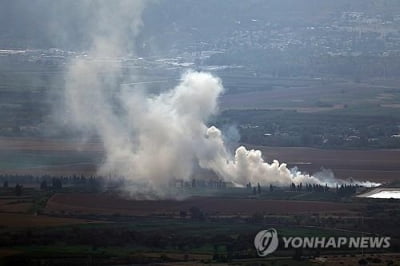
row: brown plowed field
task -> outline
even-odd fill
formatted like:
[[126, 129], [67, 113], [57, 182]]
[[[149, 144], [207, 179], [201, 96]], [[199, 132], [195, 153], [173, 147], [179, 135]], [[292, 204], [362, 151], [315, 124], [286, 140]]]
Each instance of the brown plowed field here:
[[80, 219], [64, 218], [52, 217], [41, 215], [36, 216], [32, 214], [14, 213], [0, 213], [0, 227], [10, 227], [14, 228], [19, 227], [40, 227], [55, 226], [59, 226], [75, 224], [84, 224], [91, 223], [91, 221]]
[[322, 167], [326, 169], [331, 169], [334, 173], [336, 177], [346, 179], [350, 177], [362, 181], [385, 182], [400, 181], [400, 150], [324, 150], [311, 148], [275, 147], [263, 147], [252, 147], [259, 149], [263, 152], [264, 158], [268, 161], [272, 161], [275, 157], [281, 162], [285, 162], [292, 166], [298, 166], [300, 170], [312, 173], [319, 171]]
[[349, 213], [357, 211], [359, 207], [357, 204], [353, 204], [313, 201], [297, 201], [275, 200], [246, 199], [208, 197], [194, 197], [183, 200], [130, 200], [107, 194], [91, 194], [75, 193], [63, 194], [59, 193], [51, 197], [46, 206], [47, 211], [57, 212], [61, 211], [80, 214], [120, 214], [144, 216], [149, 215], [178, 215], [180, 211], [188, 211], [192, 207], [198, 207], [204, 212], [210, 215], [226, 216], [235, 215], [252, 215], [255, 213], [275, 214], [316, 213]]

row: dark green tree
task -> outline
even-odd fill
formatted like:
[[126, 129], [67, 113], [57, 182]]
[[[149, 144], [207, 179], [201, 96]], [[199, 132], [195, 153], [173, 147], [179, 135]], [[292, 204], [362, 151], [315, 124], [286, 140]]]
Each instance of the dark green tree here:
[[21, 196], [22, 194], [23, 186], [19, 184], [18, 183], [15, 187], [15, 192], [16, 196]]

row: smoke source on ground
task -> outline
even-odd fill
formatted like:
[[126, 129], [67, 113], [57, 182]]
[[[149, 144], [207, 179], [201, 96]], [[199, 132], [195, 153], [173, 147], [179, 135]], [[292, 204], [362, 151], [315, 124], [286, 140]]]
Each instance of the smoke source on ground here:
[[336, 185], [339, 181], [335, 179], [331, 173], [312, 176], [288, 169], [286, 165], [275, 160], [270, 163], [265, 162], [259, 150], [248, 150], [243, 146], [238, 147], [233, 155], [226, 147], [221, 131], [213, 126], [208, 126], [209, 118], [218, 113], [218, 99], [224, 90], [220, 79], [208, 73], [189, 71], [183, 74], [180, 82], [176, 87], [157, 94], [149, 94], [142, 90], [132, 88], [121, 84], [134, 80], [136, 73], [122, 73], [122, 63], [124, 55], [131, 51], [130, 44], [139, 31], [141, 24], [140, 16], [145, 2], [120, 0], [121, 1], [83, 1], [86, 8], [96, 6], [93, 13], [88, 19], [87, 32], [91, 45], [87, 55], [75, 57], [68, 64], [65, 76], [65, 101], [66, 107], [65, 118], [75, 127], [88, 134], [94, 134], [100, 137], [105, 150], [105, 159], [98, 173], [109, 176], [123, 177], [141, 186], [130, 186], [131, 190], [154, 191], [161, 195], [173, 180], [190, 180], [195, 169], [201, 168], [210, 170], [223, 180], [238, 186], [244, 186], [248, 183], [264, 185], [284, 185], [304, 183]]

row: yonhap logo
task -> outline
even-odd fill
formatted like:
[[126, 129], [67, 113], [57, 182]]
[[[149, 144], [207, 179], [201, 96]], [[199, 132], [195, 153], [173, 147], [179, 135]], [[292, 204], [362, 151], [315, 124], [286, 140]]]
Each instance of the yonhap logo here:
[[[370, 236], [348, 237], [300, 237], [284, 236], [280, 239], [283, 240], [282, 247], [286, 249], [296, 249], [300, 248], [311, 249], [345, 249], [364, 248], [381, 249], [390, 248], [390, 244], [391, 238], [387, 236]], [[275, 228], [272, 228], [258, 232], [254, 240], [254, 245], [259, 256], [264, 257], [276, 251], [279, 244], [278, 234]]]
[[258, 255], [263, 257], [274, 252], [277, 248], [279, 243], [277, 231], [273, 228], [269, 228], [271, 229], [261, 231], [255, 236], [254, 243]]

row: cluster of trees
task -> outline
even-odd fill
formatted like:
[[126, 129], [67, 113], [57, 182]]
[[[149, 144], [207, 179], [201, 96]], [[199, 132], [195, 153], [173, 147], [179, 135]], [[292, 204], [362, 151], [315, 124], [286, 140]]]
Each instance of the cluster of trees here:
[[327, 184], [324, 185], [326, 186], [323, 186], [319, 184], [305, 184], [305, 186], [301, 183], [297, 185], [293, 183], [290, 186], [290, 191], [297, 191], [318, 192], [328, 192], [329, 190], [329, 188]]
[[[54, 189], [62, 189], [62, 182], [60, 178], [52, 178], [52, 184], [51, 188]], [[46, 190], [50, 188], [48, 185], [48, 184], [47, 180], [43, 180], [40, 184], [40, 189], [42, 190]]]
[[208, 180], [198, 179], [193, 178], [191, 181], [177, 180], [172, 180], [170, 184], [171, 187], [190, 188], [204, 188], [221, 189], [225, 189], [227, 186], [226, 182], [220, 179], [212, 179]]
[[[53, 178], [52, 181], [52, 186], [50, 187], [47, 185], [47, 181], [45, 180], [43, 180], [40, 184], [40, 189], [43, 190], [53, 189], [54, 190], [58, 190], [62, 188], [62, 184], [61, 180], [57, 178]], [[14, 192], [16, 196], [21, 196], [23, 193], [24, 186], [22, 184], [16, 183], [15, 187], [14, 188]], [[3, 182], [3, 188], [5, 189], [9, 189], [9, 183], [7, 180]]]
[[341, 196], [348, 196], [352, 195], [356, 193], [358, 188], [360, 188], [360, 186], [359, 185], [345, 184], [343, 186], [343, 184], [340, 186], [337, 185], [336, 189], [336, 193], [337, 193]]
[[222, 180], [210, 180], [206, 181], [206, 180], [197, 179], [193, 178], [191, 183], [191, 187], [194, 188], [198, 187], [203, 188], [213, 188], [222, 189], [226, 188], [226, 183]]
[[[323, 185], [317, 184], [310, 184], [308, 183], [304, 185], [300, 183], [296, 185], [295, 183], [290, 183], [289, 190], [293, 192], [322, 192], [327, 193], [333, 190], [327, 184]], [[357, 190], [360, 186], [359, 185], [345, 184], [337, 185], [335, 190], [333, 191], [340, 196], [349, 196], [355, 194]], [[270, 184], [269, 187], [270, 188], [262, 187], [258, 182], [256, 186], [254, 186], [249, 182], [246, 186], [247, 190], [249, 190], [253, 195], [261, 194], [265, 191], [273, 192], [276, 188]]]
[[67, 246], [84, 245], [92, 246], [93, 249], [98, 249], [110, 247], [124, 247], [126, 246], [161, 250], [167, 247], [185, 252], [207, 246], [214, 246], [214, 254], [219, 254], [219, 256], [215, 256], [215, 260], [228, 260], [236, 258], [256, 257], [256, 251], [249, 246], [254, 236], [254, 232], [232, 236], [231, 234], [198, 234], [194, 235], [190, 232], [154, 229], [143, 232], [124, 226], [118, 227], [79, 227], [63, 228], [63, 230], [36, 230], [14, 231], [5, 233], [0, 235], [0, 246], [6, 247], [13, 246], [33, 246], [54, 245], [54, 239], [61, 241]]
[[[247, 185], [246, 183], [246, 188], [251, 191], [254, 195], [261, 194], [262, 192], [265, 188], [263, 189], [259, 183], [257, 183], [257, 186], [252, 186], [251, 182], [250, 181]], [[273, 192], [274, 190], [274, 188], [272, 184], [270, 184], [269, 187], [269, 192]]]
[[[14, 188], [14, 192], [16, 196], [21, 196], [23, 191], [23, 185], [17, 183]], [[3, 187], [4, 189], [8, 189], [9, 188], [9, 184], [7, 180], [3, 182]]]
[[[39, 176], [27, 175], [0, 175], [0, 180], [3, 184], [3, 188], [7, 189], [10, 187], [10, 183], [15, 184], [15, 195], [22, 195], [23, 188], [23, 184], [31, 186], [36, 185], [42, 190], [61, 190], [65, 186], [74, 186], [81, 187], [87, 189], [91, 191], [98, 191], [106, 181], [105, 177], [98, 176], [94, 176], [86, 177], [82, 175], [80, 176], [75, 175], [69, 176], [65, 176], [61, 177], [46, 175]], [[118, 179], [114, 181], [113, 179], [114, 183], [107, 181], [111, 184], [122, 182], [122, 181]]]
[[45, 180], [47, 184], [51, 184], [55, 185], [55, 182], [60, 182], [63, 184], [78, 185], [82, 185], [89, 184], [95, 182], [105, 181], [107, 178], [100, 176], [91, 176], [87, 177], [83, 175], [60, 176], [42, 175], [39, 176], [29, 175], [5, 174], [1, 174], [0, 177], [0, 182], [8, 182], [12, 181], [13, 183], [30, 184], [40, 184]]
[[21, 196], [23, 191], [23, 186], [19, 184], [16, 184], [15, 188], [15, 192], [16, 196]]
[[[60, 229], [44, 230], [35, 230], [33, 229], [9, 231], [0, 235], [0, 246], [4, 247], [15, 246], [41, 246], [54, 245], [55, 238], [66, 246], [91, 246], [93, 250], [110, 247], [129, 247], [135, 249], [141, 249], [145, 248], [153, 250], [165, 250], [166, 248], [182, 252], [183, 254], [209, 246], [213, 247], [213, 260], [224, 262], [234, 259], [257, 258], [256, 250], [252, 246], [255, 233], [251, 230], [248, 232], [244, 231], [240, 232], [234, 231], [235, 226], [230, 230], [225, 232], [236, 232], [234, 233], [224, 233], [225, 229], [220, 233], [219, 227], [212, 223], [208, 234], [194, 234], [190, 229], [182, 230], [163, 230], [163, 226], [159, 228], [150, 227], [143, 231], [135, 229], [131, 226], [112, 226], [80, 227], [76, 226], [64, 227]], [[394, 251], [398, 250], [398, 247], [393, 247], [389, 250]], [[295, 254], [295, 249], [290, 252]], [[285, 253], [286, 257], [290, 253]]]
[[[304, 185], [301, 183], [297, 185], [293, 183], [290, 186], [290, 191], [295, 191], [299, 192], [303, 191], [310, 192], [327, 192], [331, 191], [331, 189], [326, 183], [325, 186], [318, 184], [306, 184]], [[360, 186], [356, 184], [357, 185], [349, 184], [342, 184], [341, 186], [337, 185], [335, 191], [339, 196], [349, 196], [355, 194]]]

